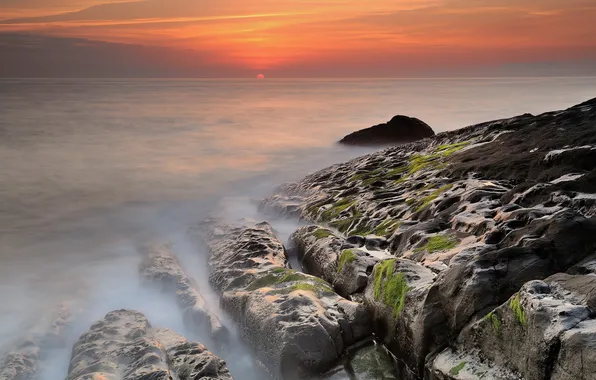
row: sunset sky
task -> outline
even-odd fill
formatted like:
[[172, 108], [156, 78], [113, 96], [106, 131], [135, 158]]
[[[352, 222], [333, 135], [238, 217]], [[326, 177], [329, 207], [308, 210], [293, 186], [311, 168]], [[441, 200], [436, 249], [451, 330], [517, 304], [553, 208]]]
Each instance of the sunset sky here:
[[83, 76], [124, 76], [134, 74], [141, 76], [212, 76], [253, 77], [262, 72], [269, 77], [323, 77], [327, 76], [386, 77], [464, 75], [596, 75], [596, 0], [340, 0], [330, 1], [308, 0], [145, 0], [133, 1], [111, 0], [0, 0], [0, 57], [0, 76], [31, 76], [30, 71], [45, 76], [68, 74]]

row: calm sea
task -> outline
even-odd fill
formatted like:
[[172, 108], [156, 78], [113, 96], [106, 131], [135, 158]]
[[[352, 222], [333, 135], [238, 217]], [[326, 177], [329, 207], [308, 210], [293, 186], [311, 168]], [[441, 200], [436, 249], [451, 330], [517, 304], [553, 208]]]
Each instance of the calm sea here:
[[[118, 307], [134, 307], [147, 313], [155, 322], [183, 331], [174, 308], [158, 307], [162, 301], [138, 288], [136, 270], [139, 258], [134, 248], [139, 239], [174, 240], [192, 275], [203, 278], [206, 274], [182, 236], [188, 225], [205, 217], [209, 211], [224, 211], [232, 217], [255, 214], [250, 199], [264, 195], [280, 182], [296, 179], [322, 167], [366, 153], [365, 149], [343, 148], [334, 143], [349, 132], [388, 120], [397, 113], [421, 118], [439, 132], [497, 118], [562, 109], [596, 96], [596, 78], [520, 78], [512, 79], [295, 80], [0, 80], [0, 350], [16, 339], [24, 328], [39, 322], [36, 318], [62, 301], [76, 304], [83, 314], [70, 340], [88, 327], [89, 322]], [[46, 379], [62, 378], [65, 373], [68, 350], [57, 350], [56, 366], [45, 371]]]

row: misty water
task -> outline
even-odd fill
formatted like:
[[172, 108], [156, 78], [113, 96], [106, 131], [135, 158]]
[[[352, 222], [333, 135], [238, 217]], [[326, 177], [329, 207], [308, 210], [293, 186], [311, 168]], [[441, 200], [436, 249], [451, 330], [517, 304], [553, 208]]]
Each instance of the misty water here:
[[[61, 379], [66, 376], [72, 343], [95, 321], [114, 309], [131, 308], [144, 312], [155, 327], [168, 327], [210, 347], [209, 338], [186, 331], [174, 300], [139, 285], [138, 266], [142, 258], [136, 247], [144, 242], [171, 242], [185, 269], [197, 281], [213, 309], [220, 313], [216, 295], [209, 291], [205, 252], [187, 239], [186, 228], [212, 214], [230, 220], [246, 217], [258, 218], [255, 201], [271, 192], [278, 184], [297, 179], [323, 167], [367, 153], [367, 149], [345, 148], [334, 142], [351, 131], [389, 120], [398, 113], [419, 117], [439, 132], [497, 118], [566, 108], [596, 95], [596, 78], [529, 78], [519, 79], [294, 80], [0, 80], [0, 354], [40, 326], [62, 304], [76, 316], [66, 346], [53, 349], [41, 380]], [[218, 353], [226, 360], [237, 380], [263, 379], [254, 370], [249, 351], [238, 341], [233, 350]], [[297, 227], [296, 221], [271, 221], [283, 240]]]

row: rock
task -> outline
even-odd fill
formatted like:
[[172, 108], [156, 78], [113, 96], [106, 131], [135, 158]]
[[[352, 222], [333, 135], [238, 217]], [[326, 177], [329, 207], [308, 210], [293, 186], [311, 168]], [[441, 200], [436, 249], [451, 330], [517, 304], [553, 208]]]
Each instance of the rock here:
[[359, 380], [397, 380], [401, 378], [397, 370], [397, 366], [395, 361], [387, 350], [378, 344], [372, 344], [354, 351], [350, 355], [346, 366], [353, 375], [353, 378]]
[[[560, 273], [541, 281], [532, 281], [524, 285], [521, 290], [501, 306], [491, 312], [481, 320], [464, 329], [457, 341], [456, 351], [449, 349], [439, 355], [433, 365], [433, 371], [454, 379], [464, 379], [466, 371], [454, 375], [455, 371], [451, 369], [446, 373], [448, 367], [457, 363], [466, 363], [469, 372], [473, 367], [478, 375], [478, 368], [487, 367], [502, 374], [510, 374], [503, 379], [513, 379], [538, 380], [554, 378], [566, 379], [573, 378], [589, 378], [594, 372], [589, 360], [583, 366], [582, 359], [596, 358], [596, 344], [587, 343], [594, 337], [594, 306], [596, 306], [596, 276], [576, 276]], [[581, 359], [577, 359], [577, 352], [581, 352]]]
[[0, 379], [5, 380], [31, 380], [36, 379], [39, 369], [39, 347], [31, 343], [22, 345], [6, 355], [0, 364]]
[[[337, 235], [330, 230], [323, 227], [310, 225], [302, 227], [291, 235], [289, 245], [295, 249], [298, 254], [298, 258], [306, 272], [323, 279], [330, 283], [339, 294], [346, 297], [362, 292], [366, 286], [373, 267], [380, 259], [371, 255], [366, 251], [355, 248], [349, 243], [350, 239], [355, 242], [354, 236], [347, 240]], [[366, 242], [366, 238], [361, 239]]]
[[394, 380], [401, 379], [396, 362], [389, 352], [383, 346], [371, 341], [355, 347], [348, 352], [344, 358], [342, 365], [322, 377], [323, 380]]
[[328, 283], [318, 278], [289, 269], [285, 250], [267, 223], [262, 223], [252, 226], [233, 227], [227, 226], [216, 227], [226, 232], [222, 235], [205, 234], [205, 242], [210, 250], [211, 283], [221, 295], [221, 305], [239, 325], [241, 335], [254, 349], [259, 359], [270, 371], [274, 378], [292, 379], [324, 372], [336, 364], [346, 348], [372, 335], [370, 315], [364, 306], [344, 299], [336, 294]]
[[[314, 239], [300, 230], [298, 239], [307, 270], [329, 281], [341, 293], [361, 300], [361, 291], [358, 286], [342, 287], [338, 271], [342, 250], [358, 247], [355, 252], [367, 252], [369, 248], [382, 249], [386, 243], [378, 246], [350, 236], [377, 236], [386, 238], [389, 245], [387, 252], [398, 260], [391, 277], [404, 271], [405, 288], [414, 290], [414, 298], [405, 297], [403, 309], [396, 318], [379, 302], [374, 303], [375, 332], [399, 359], [417, 376], [423, 376], [424, 363], [438, 357], [441, 369], [433, 374], [436, 378], [449, 378], [452, 368], [466, 379], [485, 372], [495, 378], [515, 378], [517, 369], [510, 370], [490, 361], [473, 361], [474, 354], [468, 351], [436, 356], [437, 352], [520, 291], [525, 282], [543, 281], [558, 273], [595, 276], [596, 241], [596, 99], [568, 109], [534, 116], [529, 114], [480, 124], [376, 152], [311, 174], [294, 184], [286, 184], [263, 203], [271, 206], [292, 198], [292, 215], [330, 232], [330, 236]], [[584, 332], [570, 335], [569, 347], [591, 335], [587, 326]], [[576, 373], [577, 364], [570, 363], [560, 367], [562, 373]], [[366, 302], [370, 304], [374, 275], [374, 270], [366, 289]], [[359, 273], [371, 274], [368, 268], [349, 273], [353, 284]], [[533, 360], [530, 354], [519, 351], [520, 359]], [[469, 363], [458, 368], [462, 361]]]
[[32, 380], [37, 378], [41, 368], [44, 366], [48, 351], [53, 348], [59, 348], [65, 346], [65, 336], [70, 326], [71, 318], [71, 314], [67, 308], [60, 306], [54, 312], [47, 315], [42, 315], [36, 323], [27, 330], [25, 335], [14, 347], [9, 347], [9, 351], [0, 361], [0, 380]]
[[231, 380], [232, 378], [224, 362], [211, 353], [201, 344], [189, 341], [170, 330], [152, 328], [148, 320], [139, 312], [128, 310], [119, 310], [108, 313], [103, 320], [96, 322], [89, 331], [82, 335], [74, 347], [67, 380], [100, 379], [156, 379], [169, 380], [173, 379], [188, 380], [200, 379], [211, 380]]
[[171, 250], [170, 245], [152, 245], [142, 249], [147, 258], [141, 263], [140, 270], [141, 278], [150, 283], [158, 285], [163, 291], [171, 293], [175, 297], [184, 317], [185, 323], [188, 327], [195, 328], [199, 332], [209, 334], [217, 344], [225, 345], [228, 341], [229, 333], [217, 316], [209, 310], [208, 306], [203, 297], [200, 293], [196, 284], [183, 270]]
[[395, 354], [411, 373], [421, 373], [424, 367], [425, 358], [430, 351], [445, 341], [447, 331], [441, 328], [445, 318], [441, 309], [436, 292], [431, 286], [437, 275], [430, 270], [419, 264], [407, 259], [388, 259], [380, 262], [375, 266], [370, 280], [365, 292], [365, 299], [373, 313], [373, 320], [375, 333], [391, 351]]
[[434, 136], [435, 134], [431, 127], [417, 118], [413, 118], [401, 115], [396, 115], [388, 123], [381, 124], [352, 133], [341, 139], [339, 143], [350, 145], [380, 145], [411, 142]]

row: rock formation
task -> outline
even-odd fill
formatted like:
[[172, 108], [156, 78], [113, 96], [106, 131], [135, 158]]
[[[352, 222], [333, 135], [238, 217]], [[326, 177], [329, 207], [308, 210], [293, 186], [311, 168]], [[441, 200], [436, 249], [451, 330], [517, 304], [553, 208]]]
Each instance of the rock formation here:
[[159, 286], [162, 291], [169, 292], [175, 297], [183, 315], [186, 325], [201, 332], [208, 333], [218, 344], [225, 345], [228, 338], [228, 331], [217, 316], [209, 310], [208, 306], [195, 283], [184, 271], [168, 245], [151, 245], [141, 249], [147, 258], [141, 263], [140, 270], [141, 278], [147, 282]]
[[329, 284], [322, 279], [291, 270], [288, 265], [286, 251], [267, 222], [254, 225], [237, 227], [218, 225], [210, 227], [205, 239], [211, 253], [210, 266], [212, 271], [210, 280], [215, 289], [221, 293], [221, 305], [239, 325], [241, 334], [255, 350], [257, 355], [275, 379], [298, 379], [303, 376], [321, 373], [335, 365], [346, 349], [352, 345], [372, 335], [370, 314], [363, 305], [347, 300], [337, 295]]
[[339, 142], [348, 145], [387, 145], [407, 143], [431, 137], [436, 134], [429, 125], [418, 119], [401, 115], [397, 115], [388, 122], [354, 132], [342, 138]]
[[[261, 211], [306, 220], [312, 224], [297, 231], [290, 240], [307, 272], [325, 279], [341, 294], [363, 303], [372, 314], [375, 333], [405, 366], [410, 378], [465, 379], [471, 378], [530, 379], [590, 378], [595, 349], [590, 340], [595, 311], [590, 292], [596, 264], [589, 259], [596, 253], [596, 99], [565, 110], [495, 121], [437, 135], [430, 139], [394, 147], [322, 170], [296, 183], [282, 185], [261, 204]], [[570, 353], [582, 347], [580, 358]]]
[[67, 308], [60, 306], [54, 313], [50, 313], [49, 318], [42, 316], [36, 324], [26, 331], [24, 337], [14, 344], [0, 361], [0, 380], [36, 380], [43, 366], [48, 351], [53, 348], [64, 347], [65, 331], [68, 329], [71, 315]]
[[96, 322], [79, 340], [74, 347], [67, 380], [100, 379], [121, 379], [126, 380], [141, 379], [170, 380], [174, 379], [187, 380], [233, 380], [224, 362], [211, 353], [200, 343], [190, 342], [183, 337], [167, 329], [154, 329], [141, 313], [129, 310], [119, 310], [108, 313], [103, 320]]

